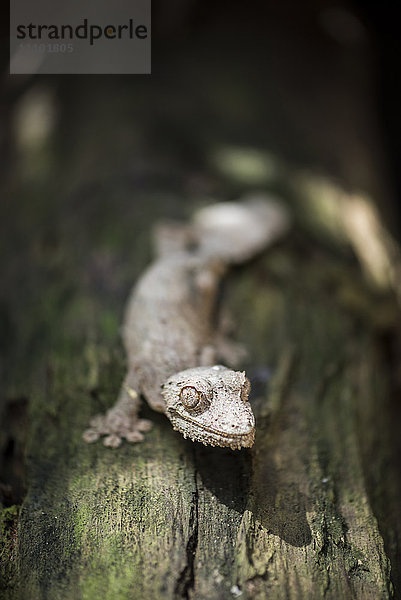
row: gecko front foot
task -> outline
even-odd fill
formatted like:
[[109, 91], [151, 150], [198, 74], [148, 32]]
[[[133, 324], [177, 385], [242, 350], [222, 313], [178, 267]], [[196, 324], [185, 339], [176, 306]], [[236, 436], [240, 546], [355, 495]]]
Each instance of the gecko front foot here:
[[108, 447], [115, 448], [119, 447], [124, 438], [131, 443], [137, 443], [143, 441], [144, 437], [144, 433], [150, 430], [152, 426], [152, 421], [137, 418], [138, 407], [137, 394], [131, 389], [124, 387], [121, 392], [120, 398], [114, 407], [110, 409], [104, 414], [100, 414], [94, 417], [90, 421], [90, 428], [83, 433], [83, 438], [88, 444], [97, 441], [100, 437], [104, 436], [103, 444]]
[[96, 415], [90, 422], [90, 427], [83, 433], [83, 438], [88, 444], [97, 441], [100, 437], [104, 436], [103, 444], [108, 447], [115, 448], [119, 447], [124, 438], [131, 443], [137, 443], [143, 441], [144, 437], [144, 433], [150, 430], [152, 426], [152, 422], [145, 419], [137, 419], [134, 423], [130, 423], [126, 417], [113, 412], [113, 408], [105, 415]]

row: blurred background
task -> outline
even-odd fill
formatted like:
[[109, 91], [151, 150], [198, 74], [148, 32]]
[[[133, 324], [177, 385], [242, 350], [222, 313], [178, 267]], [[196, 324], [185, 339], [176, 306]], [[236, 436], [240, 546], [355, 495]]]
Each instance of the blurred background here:
[[[392, 226], [399, 224], [394, 192], [399, 191], [399, 109], [400, 102], [398, 17], [395, 3], [310, 1], [300, 5], [290, 0], [268, 3], [255, 1], [244, 7], [242, 2], [221, 3], [176, 0], [168, 4], [153, 2], [152, 75], [131, 77], [7, 76], [8, 51], [6, 30], [3, 35], [2, 120], [1, 144], [3, 177], [9, 181], [17, 174], [37, 182], [62, 163], [66, 173], [66, 161], [79, 162], [88, 185], [93, 178], [99, 186], [114, 176], [134, 178], [129, 182], [144, 185], [150, 174], [176, 181], [184, 193], [209, 193], [230, 182], [231, 193], [245, 185], [276, 185], [282, 165], [308, 169], [337, 178], [344, 187], [366, 191], [378, 199]], [[2, 23], [4, 29], [8, 21], [5, 13]]]

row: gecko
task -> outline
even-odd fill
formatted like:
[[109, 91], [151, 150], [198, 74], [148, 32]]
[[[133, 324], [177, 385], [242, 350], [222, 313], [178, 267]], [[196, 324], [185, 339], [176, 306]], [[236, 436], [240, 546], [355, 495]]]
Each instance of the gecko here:
[[117, 448], [123, 439], [133, 443], [143, 441], [145, 433], [151, 429], [152, 422], [138, 417], [142, 396], [152, 409], [165, 414], [174, 428], [185, 437], [208, 445], [238, 449], [252, 447], [255, 437], [255, 420], [249, 400], [250, 383], [244, 371], [235, 370], [242, 355], [241, 348], [229, 338], [226, 331], [216, 323], [216, 309], [220, 283], [229, 266], [247, 261], [285, 233], [289, 225], [288, 213], [282, 204], [270, 198], [253, 197], [236, 202], [222, 202], [204, 207], [196, 212], [189, 224], [164, 223], [155, 229], [156, 258], [139, 279], [133, 289], [128, 300], [123, 321], [122, 336], [127, 358], [127, 372], [115, 405], [104, 414], [93, 417], [82, 438], [90, 444], [102, 437], [105, 446]]

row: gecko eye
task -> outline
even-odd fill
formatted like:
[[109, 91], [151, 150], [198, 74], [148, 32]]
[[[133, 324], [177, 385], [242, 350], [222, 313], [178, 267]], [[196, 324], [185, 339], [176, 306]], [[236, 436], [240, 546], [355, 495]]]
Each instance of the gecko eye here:
[[205, 409], [209, 404], [206, 399], [205, 395], [194, 387], [190, 386], [186, 386], [181, 389], [180, 395], [180, 399], [184, 407], [190, 412], [194, 413], [198, 413]]
[[244, 402], [247, 401], [251, 390], [251, 385], [250, 380], [246, 377], [245, 376], [245, 380], [241, 390], [241, 398]]

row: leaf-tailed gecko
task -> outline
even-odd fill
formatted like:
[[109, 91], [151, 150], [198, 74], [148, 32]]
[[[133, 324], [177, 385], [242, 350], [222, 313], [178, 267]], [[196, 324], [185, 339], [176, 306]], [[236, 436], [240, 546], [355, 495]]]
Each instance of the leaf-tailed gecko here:
[[104, 414], [93, 418], [83, 436], [85, 441], [92, 442], [105, 435], [104, 445], [115, 448], [119, 446], [123, 438], [130, 442], [140, 442], [151, 427], [151, 421], [137, 418], [142, 395], [153, 409], [164, 413], [172, 423], [173, 428], [194, 441], [235, 449], [253, 446], [255, 433], [255, 420], [248, 398], [251, 384], [244, 373], [219, 364], [221, 360], [235, 368], [239, 353], [238, 348], [216, 324], [216, 299], [221, 279], [229, 265], [246, 261], [282, 235], [288, 229], [288, 215], [283, 206], [270, 199], [254, 198], [243, 202], [224, 202], [206, 207], [198, 211], [189, 225], [170, 224], [159, 227], [156, 233], [157, 258], [137, 282], [128, 301], [123, 326], [123, 339], [127, 357], [127, 373], [116, 404]]

